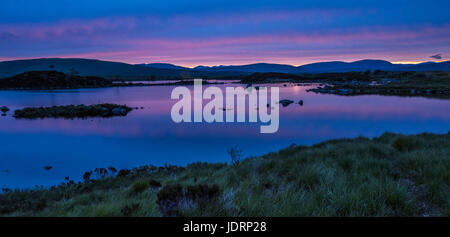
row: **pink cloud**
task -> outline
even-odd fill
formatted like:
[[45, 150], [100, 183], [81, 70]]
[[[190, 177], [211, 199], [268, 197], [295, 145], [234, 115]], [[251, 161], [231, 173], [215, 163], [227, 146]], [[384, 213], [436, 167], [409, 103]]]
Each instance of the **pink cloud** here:
[[47, 40], [56, 37], [73, 37], [74, 35], [87, 36], [92, 36], [100, 31], [118, 29], [122, 30], [133, 29], [136, 25], [136, 19], [132, 17], [125, 17], [120, 18], [102, 18], [91, 20], [65, 20], [51, 24], [22, 24], [14, 25], [6, 24], [0, 25], [1, 30], [0, 33], [8, 33], [18, 37], [25, 37], [40, 40]]
[[[192, 35], [178, 36], [168, 34], [180, 31], [189, 32], [189, 27], [228, 27], [245, 23], [270, 23], [276, 21], [289, 22], [302, 21], [307, 22], [319, 18], [325, 21], [331, 21], [343, 14], [357, 15], [362, 13], [357, 11], [325, 10], [318, 11], [304, 10], [302, 11], [285, 11], [257, 12], [242, 16], [237, 13], [227, 15], [223, 18], [211, 15], [196, 16], [180, 15], [169, 18], [151, 16], [139, 17], [113, 17], [88, 20], [66, 20], [50, 24], [32, 24], [0, 25], [0, 42], [4, 34], [4, 41], [11, 45], [6, 48], [11, 53], [0, 55], [0, 60], [42, 57], [78, 57], [138, 63], [153, 61], [171, 62], [187, 66], [221, 64], [241, 64], [264, 61], [268, 62], [293, 64], [297, 65], [311, 62], [338, 59], [348, 60], [378, 57], [395, 61], [400, 61], [412, 57], [420, 58], [428, 54], [429, 48], [437, 48], [444, 53], [450, 51], [450, 24], [439, 26], [426, 25], [418, 26], [382, 26], [320, 29], [310, 31], [294, 30], [283, 30], [279, 32], [253, 32], [234, 34], [198, 36]], [[22, 50], [13, 50], [15, 46]], [[414, 47], [419, 44], [423, 47]]]

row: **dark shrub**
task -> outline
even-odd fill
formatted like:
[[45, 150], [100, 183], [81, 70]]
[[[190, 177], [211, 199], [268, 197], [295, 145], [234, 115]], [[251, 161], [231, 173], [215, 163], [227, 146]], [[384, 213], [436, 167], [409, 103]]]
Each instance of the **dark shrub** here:
[[106, 177], [108, 174], [108, 173], [107, 169], [103, 168], [96, 168], [94, 171], [96, 175], [96, 177], [101, 179]]
[[420, 145], [420, 143], [416, 140], [414, 138], [408, 137], [400, 137], [396, 139], [392, 145], [393, 145], [393, 147], [400, 151], [410, 151], [419, 147]]
[[148, 185], [152, 188], [160, 188], [162, 186], [160, 182], [156, 180], [152, 179], [148, 182]]
[[7, 188], [2, 188], [2, 192], [5, 193], [10, 193], [13, 191], [11, 189]]
[[83, 176], [83, 179], [85, 183], [89, 182], [90, 181], [90, 177], [92, 173], [92, 171], [88, 172], [85, 172]]
[[158, 192], [157, 197], [158, 198], [157, 202], [158, 202], [166, 200], [172, 201], [176, 201], [181, 198], [182, 198], [183, 194], [183, 189], [181, 185], [177, 184], [173, 185], [169, 185], [165, 186]]
[[158, 192], [157, 197], [157, 202], [159, 209], [160, 212], [163, 216], [170, 217], [180, 216], [178, 205], [178, 201], [179, 203], [183, 197], [183, 189], [181, 185], [177, 184], [175, 185], [169, 185], [164, 187]]
[[111, 167], [108, 168], [109, 171], [113, 173], [116, 173], [117, 171], [117, 169], [111, 166]]
[[273, 189], [274, 187], [273, 183], [269, 181], [267, 181], [263, 183], [264, 188], [267, 189]]
[[131, 172], [129, 169], [122, 169], [118, 172], [117, 176], [122, 177], [129, 175]]
[[181, 216], [180, 205], [183, 202], [191, 202], [203, 205], [215, 200], [220, 193], [218, 185], [196, 185], [188, 186], [185, 188], [178, 184], [174, 185], [169, 185], [165, 186], [158, 192], [157, 197], [157, 202], [160, 211], [163, 216]]
[[206, 200], [210, 200], [218, 196], [219, 194], [219, 188], [216, 184], [211, 186], [199, 184], [200, 185], [196, 185], [188, 186], [187, 188], [186, 197], [193, 200], [201, 200], [199, 199]]
[[117, 172], [117, 169], [111, 166], [112, 167], [108, 167], [108, 172], [109, 170], [108, 174], [109, 172], [109, 176], [113, 177]]
[[338, 165], [345, 171], [347, 172], [350, 171], [353, 166], [353, 160], [350, 158], [344, 157], [342, 158], [337, 160]]
[[227, 164], [225, 163], [216, 163], [198, 162], [194, 162], [196, 163], [192, 163], [187, 166], [188, 169], [212, 169], [217, 170], [227, 166]]
[[164, 165], [163, 171], [165, 171], [169, 173], [177, 173], [185, 170], [185, 168], [180, 166], [170, 165], [165, 164], [165, 167]]
[[238, 166], [241, 161], [242, 157], [242, 150], [236, 147], [234, 147], [228, 150], [228, 154], [230, 155], [232, 165], [234, 166]]

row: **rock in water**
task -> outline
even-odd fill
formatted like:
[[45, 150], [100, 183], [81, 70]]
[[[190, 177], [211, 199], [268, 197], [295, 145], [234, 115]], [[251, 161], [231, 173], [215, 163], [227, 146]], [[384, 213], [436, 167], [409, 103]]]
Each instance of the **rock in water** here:
[[280, 102], [278, 103], [282, 104], [283, 107], [286, 107], [295, 101], [284, 99], [284, 100], [280, 100]]
[[11, 110], [7, 107], [5, 106], [1, 106], [3, 107], [0, 107], [0, 111], [4, 113], [8, 112], [9, 111]]
[[301, 100], [297, 103], [301, 106], [303, 106], [303, 100]]
[[26, 108], [19, 110], [15, 110], [14, 117], [18, 119], [24, 118], [28, 119], [45, 118], [53, 117], [54, 118], [77, 118], [100, 117], [124, 116], [133, 109], [125, 105], [107, 104], [100, 104], [96, 105], [88, 105], [90, 106], [82, 105], [53, 106], [51, 107]]

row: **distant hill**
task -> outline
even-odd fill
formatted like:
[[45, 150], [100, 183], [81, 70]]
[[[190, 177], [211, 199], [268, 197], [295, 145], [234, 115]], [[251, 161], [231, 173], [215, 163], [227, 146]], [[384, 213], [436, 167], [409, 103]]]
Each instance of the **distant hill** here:
[[359, 60], [361, 61], [349, 62], [351, 63], [337, 61], [333, 62], [324, 62], [309, 64], [298, 67], [300, 71], [308, 73], [315, 73], [336, 72], [344, 72], [357, 71], [378, 70], [376, 69], [385, 70], [399, 70], [399, 65], [393, 64], [387, 61], [381, 60]]
[[70, 59], [51, 58], [47, 59], [42, 59], [20, 60], [0, 62], [0, 77], [8, 77], [28, 71], [37, 71], [54, 70], [69, 74], [76, 74], [84, 76], [99, 76], [109, 78], [115, 78], [119, 79], [124, 78], [149, 78], [153, 75], [157, 75], [161, 77], [173, 77], [180, 76], [185, 72], [182, 70], [151, 68], [142, 66], [132, 65], [124, 63], [103, 61], [88, 59]]
[[413, 65], [409, 66], [404, 68], [404, 70], [418, 71], [450, 71], [450, 61], [446, 61], [444, 62], [437, 63], [433, 62], [430, 62]]
[[139, 66], [144, 66], [152, 68], [169, 69], [189, 70], [191, 69], [184, 67], [171, 64], [165, 63], [151, 63], [149, 64], [136, 64]]
[[377, 69], [389, 71], [450, 71], [450, 61], [442, 62], [438, 63], [430, 62], [419, 64], [393, 64], [387, 61], [381, 60], [363, 60], [352, 62], [322, 62], [309, 64], [296, 67], [291, 65], [262, 63], [236, 66], [198, 66], [192, 69], [165, 63], [157, 63], [133, 65], [124, 63], [87, 59], [80, 59], [72, 58], [68, 59], [54, 58], [45, 58], [41, 59], [19, 60], [0, 62], [0, 78], [8, 77], [29, 71], [57, 71], [65, 73], [69, 75], [92, 76], [104, 77], [108, 79], [137, 80], [160, 79], [158, 80], [170, 79], [193, 78], [229, 78], [245, 76], [257, 72], [263, 73], [268, 72], [295, 74], [316, 73], [339, 72], [364, 71]]
[[238, 66], [217, 66], [211, 67], [199, 66], [193, 69], [212, 72], [238, 71], [251, 73], [260, 72], [262, 73], [267, 72], [288, 73], [292, 74], [313, 73], [341, 72], [362, 71], [372, 70], [401, 71], [450, 71], [450, 61], [438, 63], [431, 62], [419, 64], [393, 64], [390, 62], [382, 60], [372, 60], [369, 59], [352, 62], [343, 62], [339, 61], [327, 62], [323, 62], [308, 64], [296, 67], [295, 66], [279, 64], [272, 64], [262, 63]]
[[351, 63], [343, 62], [332, 62], [316, 63], [305, 65], [298, 67], [303, 71], [309, 73], [339, 72], [362, 71], [371, 70], [371, 71], [379, 69], [379, 70], [392, 71], [450, 71], [450, 61], [442, 62], [438, 63], [432, 62], [427, 62], [419, 64], [393, 64], [387, 61], [381, 60], [359, 60], [361, 61], [349, 62]]
[[208, 77], [210, 78], [223, 76], [228, 77], [239, 75], [246, 75], [246, 73], [238, 72], [232, 72], [222, 73], [197, 71], [191, 69], [173, 65], [160, 63], [154, 64], [133, 65], [124, 63], [88, 59], [66, 58], [43, 58], [41, 59], [19, 60], [0, 62], [0, 78], [13, 76], [24, 72], [33, 71], [44, 71], [53, 70], [65, 73], [69, 75], [75, 74], [82, 76], [95, 76], [104, 77], [108, 79], [133, 80], [148, 80], [153, 78], [161, 80], [170, 79], [174, 79]]

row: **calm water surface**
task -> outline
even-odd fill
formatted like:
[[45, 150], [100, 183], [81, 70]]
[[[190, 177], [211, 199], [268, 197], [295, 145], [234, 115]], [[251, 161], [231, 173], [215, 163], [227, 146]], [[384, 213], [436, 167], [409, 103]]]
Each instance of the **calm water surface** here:
[[[0, 117], [0, 188], [28, 188], [37, 185], [47, 186], [63, 182], [66, 175], [78, 182], [84, 172], [99, 167], [129, 168], [147, 164], [160, 165], [168, 164], [183, 165], [197, 161], [220, 162], [228, 162], [227, 149], [236, 145], [243, 150], [245, 156], [259, 155], [286, 147], [293, 143], [307, 145], [334, 138], [365, 136], [371, 137], [379, 135], [386, 131], [409, 134], [414, 134], [423, 132], [446, 133], [450, 130], [450, 100], [385, 96], [366, 96], [348, 97], [332, 95], [322, 95], [305, 92], [311, 86], [299, 86], [289, 83], [286, 87], [280, 85], [280, 99], [304, 100], [304, 105], [293, 104], [284, 108], [280, 107], [280, 127], [276, 134], [259, 134], [260, 124], [250, 123], [173, 123], [170, 116], [170, 108], [176, 101], [170, 99], [172, 86], [133, 87], [48, 91], [0, 91], [0, 106], [6, 105], [13, 111], [24, 107], [81, 104], [115, 103], [144, 108], [130, 112], [127, 117], [78, 119], [71, 120], [59, 119], [17, 120], [12, 117], [12, 111], [6, 117]], [[52, 166], [52, 170], [46, 171], [43, 166]]]

